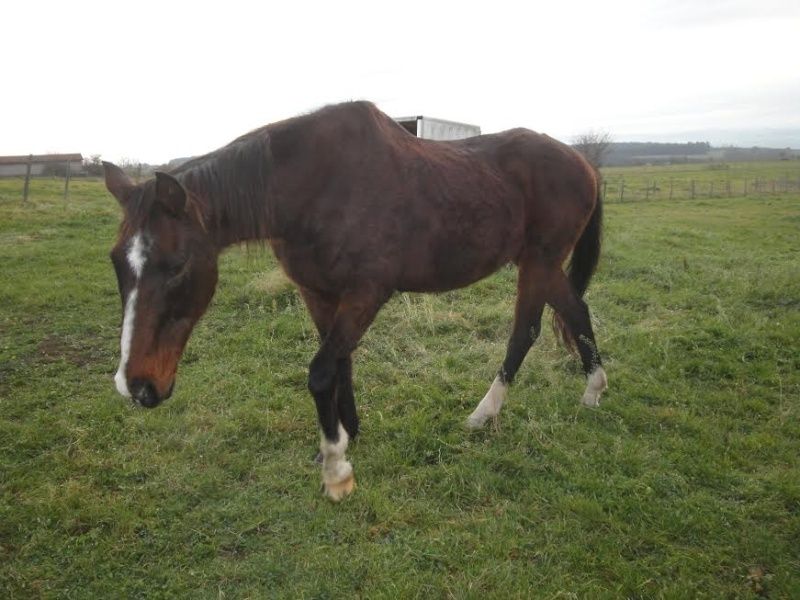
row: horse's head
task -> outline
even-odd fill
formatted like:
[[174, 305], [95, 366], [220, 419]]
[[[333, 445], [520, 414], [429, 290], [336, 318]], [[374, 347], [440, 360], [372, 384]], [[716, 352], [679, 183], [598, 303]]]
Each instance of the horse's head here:
[[124, 217], [117, 241], [111, 252], [111, 259], [116, 273], [123, 311], [120, 364], [115, 379], [117, 390], [141, 406], [154, 407], [171, 395], [178, 363], [191, 331], [209, 304], [216, 286], [218, 250], [206, 231], [201, 211], [178, 180], [166, 173], [157, 173], [155, 179], [136, 185], [115, 165], [104, 162], [106, 186], [123, 207]]

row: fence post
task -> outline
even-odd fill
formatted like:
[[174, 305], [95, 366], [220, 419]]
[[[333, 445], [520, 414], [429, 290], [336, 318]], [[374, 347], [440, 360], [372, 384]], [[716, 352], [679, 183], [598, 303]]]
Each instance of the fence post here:
[[691, 199], [695, 200], [695, 180], [692, 179], [691, 182]]
[[646, 189], [646, 195], [645, 200], [649, 200], [650, 194], [650, 190], [651, 186], [650, 182], [647, 182]]
[[620, 188], [620, 199], [619, 197], [620, 202], [622, 202], [624, 197], [624, 192], [625, 184], [624, 177], [621, 181]]
[[64, 196], [64, 200], [67, 201], [69, 196], [69, 186], [71, 174], [71, 164], [68, 160], [66, 163], [65, 179]]
[[605, 201], [606, 197], [607, 181], [606, 179], [603, 180], [602, 195], [602, 200]]
[[713, 196], [713, 190], [714, 186], [713, 181], [709, 183], [709, 196], [707, 197], [712, 198]]
[[670, 178], [669, 198], [670, 202], [673, 198], [673, 180], [674, 179]]
[[32, 160], [33, 155], [31, 154], [28, 158], [26, 166], [26, 173], [24, 185], [23, 196], [23, 202], [27, 203], [29, 194], [29, 183], [31, 174]]

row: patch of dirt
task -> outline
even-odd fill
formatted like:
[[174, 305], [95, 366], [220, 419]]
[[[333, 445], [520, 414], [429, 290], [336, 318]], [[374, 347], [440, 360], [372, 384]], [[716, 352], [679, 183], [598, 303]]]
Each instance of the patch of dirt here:
[[750, 567], [748, 570], [747, 581], [751, 591], [758, 596], [764, 598], [769, 597], [767, 583], [772, 578], [772, 574], [768, 573], [765, 567], [759, 565], [759, 566]]
[[94, 360], [92, 349], [81, 345], [77, 345], [57, 336], [50, 335], [41, 340], [37, 346], [37, 350], [39, 355], [44, 362], [51, 363], [63, 360], [77, 367], [82, 367], [93, 362]]

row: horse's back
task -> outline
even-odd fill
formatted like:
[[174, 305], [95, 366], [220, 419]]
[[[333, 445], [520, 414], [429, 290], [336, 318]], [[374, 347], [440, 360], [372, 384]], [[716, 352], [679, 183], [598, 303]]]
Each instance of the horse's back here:
[[583, 185], [578, 181], [586, 166], [572, 150], [549, 137], [522, 129], [450, 142], [439, 142], [417, 139], [370, 103], [360, 102], [334, 106], [271, 129], [275, 158], [290, 166], [291, 175], [278, 185], [280, 192], [293, 200], [284, 203], [284, 253], [290, 275], [314, 261], [321, 268], [316, 282], [319, 286], [339, 286], [370, 279], [397, 290], [436, 291], [465, 286], [490, 274], [507, 262], [516, 262], [521, 252], [534, 241], [545, 247], [556, 242], [563, 223], [575, 209], [573, 197]]
[[[570, 249], [593, 212], [597, 195], [597, 176], [594, 170], [578, 151], [548, 135], [521, 128], [465, 140], [461, 144], [482, 153], [508, 181], [512, 182], [524, 198], [521, 218], [525, 225], [525, 237], [524, 244], [538, 246], [545, 253], [551, 248], [562, 248], [566, 245]], [[560, 251], [554, 258], [562, 260], [564, 252]]]
[[[480, 278], [505, 263], [518, 261], [522, 253], [536, 254], [545, 261], [559, 264], [564, 261], [580, 236], [594, 209], [597, 195], [597, 183], [595, 171], [575, 149], [546, 135], [520, 128], [451, 142], [418, 141], [418, 145], [438, 169], [438, 174], [426, 180], [430, 194], [421, 196], [423, 202], [434, 202], [444, 194], [451, 199], [442, 206], [442, 214], [446, 214], [453, 234], [441, 237], [446, 246], [456, 250], [461, 258], [455, 259], [446, 252], [445, 271], [462, 262], [480, 264], [478, 270], [462, 269], [472, 277]], [[447, 193], [435, 189], [442, 181], [445, 177]]]

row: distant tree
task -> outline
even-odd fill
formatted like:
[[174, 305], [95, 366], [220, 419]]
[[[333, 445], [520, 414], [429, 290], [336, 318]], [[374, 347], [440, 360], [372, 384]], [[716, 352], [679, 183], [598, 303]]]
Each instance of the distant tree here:
[[577, 150], [596, 168], [600, 168], [603, 164], [612, 144], [612, 137], [610, 133], [602, 131], [590, 131], [574, 137], [572, 146]]
[[153, 175], [154, 169], [151, 165], [142, 162], [135, 158], [124, 157], [119, 160], [118, 165], [124, 172], [138, 181]]
[[90, 176], [102, 176], [104, 172], [102, 163], [101, 156], [102, 155], [96, 154], [84, 159], [83, 164], [85, 173]]

